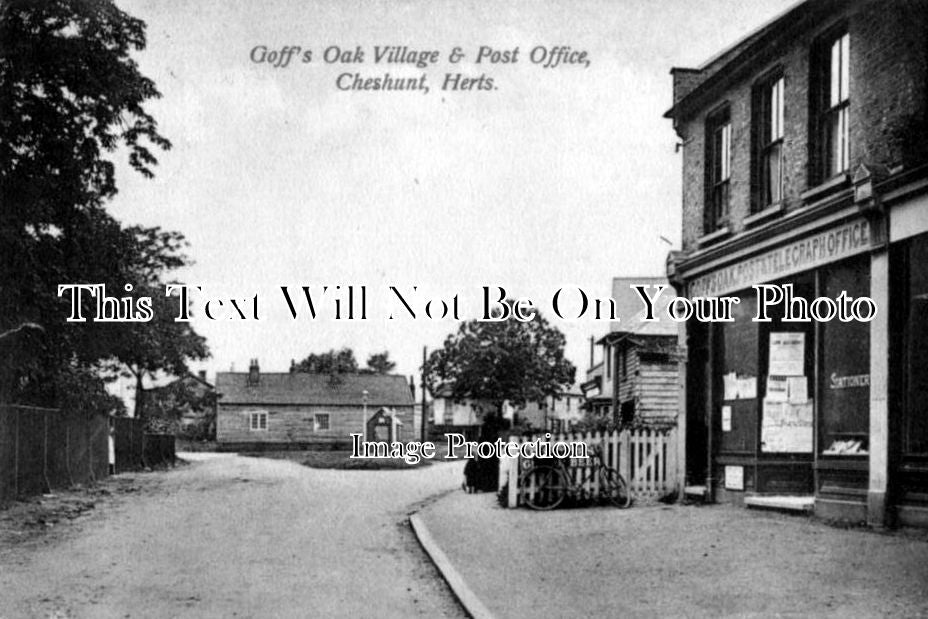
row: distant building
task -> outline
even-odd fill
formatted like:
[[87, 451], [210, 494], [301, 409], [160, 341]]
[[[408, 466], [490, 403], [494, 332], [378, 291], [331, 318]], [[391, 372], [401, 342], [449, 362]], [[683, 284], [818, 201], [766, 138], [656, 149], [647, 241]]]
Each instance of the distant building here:
[[[591, 343], [591, 359], [596, 357], [594, 345], [599, 347], [601, 361], [591, 367], [586, 380], [581, 386], [590, 420], [604, 424], [668, 427], [676, 424], [680, 408], [678, 379], [677, 324], [666, 318], [666, 307], [674, 295], [667, 282], [652, 278], [643, 278], [633, 283], [667, 287], [655, 304], [656, 321], [645, 321], [646, 312], [640, 299], [634, 307], [638, 309], [637, 313], [613, 324], [613, 331]], [[648, 294], [656, 294], [656, 289], [652, 288]]]
[[479, 426], [482, 415], [493, 408], [491, 404], [479, 404], [473, 401], [466, 401], [456, 402], [450, 396], [450, 390], [443, 390], [433, 395], [432, 405], [433, 423], [440, 426]]
[[574, 385], [556, 396], [548, 396], [544, 401], [537, 403], [531, 402], [514, 409], [517, 424], [527, 425], [534, 429], [556, 432], [568, 432], [579, 423], [583, 416], [583, 394], [578, 385]]
[[352, 433], [359, 433], [371, 440], [401, 441], [418, 440], [419, 420], [414, 417], [414, 390], [404, 376], [371, 374], [312, 374], [297, 372], [261, 373], [257, 360], [252, 360], [248, 372], [217, 372], [216, 387], [219, 397], [217, 412], [217, 442], [224, 447], [256, 445], [281, 447], [350, 444]]

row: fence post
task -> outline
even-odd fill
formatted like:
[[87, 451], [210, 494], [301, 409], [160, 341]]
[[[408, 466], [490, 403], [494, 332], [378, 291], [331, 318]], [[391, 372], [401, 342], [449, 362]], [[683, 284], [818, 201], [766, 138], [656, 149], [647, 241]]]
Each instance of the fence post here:
[[48, 421], [49, 411], [43, 411], [43, 477], [46, 487], [46, 492], [51, 492], [51, 485], [48, 476]]
[[[514, 508], [518, 506], [519, 488], [519, 473], [521, 469], [521, 460], [519, 455], [513, 458], [507, 458], [509, 468], [507, 472], [508, 476], [508, 486], [507, 507]], [[510, 435], [509, 441], [514, 442], [522, 442], [517, 438]]]
[[71, 428], [70, 419], [65, 420], [65, 437], [66, 441], [65, 452], [65, 459], [66, 469], [68, 477], [69, 485], [74, 486], [74, 481], [71, 469], [71, 456], [72, 456], [70, 444], [70, 430]]
[[521, 469], [521, 458], [517, 455], [511, 462], [509, 473], [509, 481], [507, 503], [509, 508], [515, 508], [518, 506], [519, 490], [519, 473]]
[[21, 430], [20, 418], [21, 410], [18, 408], [14, 408], [15, 413], [14, 448], [14, 497], [19, 499], [19, 473], [20, 465], [19, 461], [20, 457], [20, 428]]
[[87, 441], [88, 465], [90, 474], [89, 478], [92, 483], [96, 481], [93, 464], [93, 449], [91, 428], [89, 422], [84, 424], [86, 431]]
[[626, 481], [629, 487], [629, 491], [632, 492], [631, 465], [631, 451], [630, 430], [626, 429], [619, 434], [619, 443], [620, 447], [619, 454], [619, 473]]
[[665, 490], [668, 492], [678, 492], [682, 495], [682, 489], [679, 485], [679, 476], [677, 468], [677, 451], [676, 438], [677, 434], [674, 428], [667, 430], [666, 451], [667, 456]]

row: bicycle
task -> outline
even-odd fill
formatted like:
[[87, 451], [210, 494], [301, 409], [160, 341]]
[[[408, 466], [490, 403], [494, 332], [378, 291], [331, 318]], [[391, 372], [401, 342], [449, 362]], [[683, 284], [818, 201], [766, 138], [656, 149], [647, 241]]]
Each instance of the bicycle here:
[[[519, 486], [528, 507], [537, 510], [548, 510], [556, 508], [569, 496], [580, 499], [595, 499], [608, 502], [621, 509], [628, 508], [631, 504], [631, 494], [624, 478], [614, 469], [604, 464], [601, 447], [593, 446], [590, 457], [596, 462], [579, 482], [575, 482], [571, 473], [563, 460], [555, 459], [555, 464], [533, 464], [519, 476]], [[590, 482], [595, 482], [590, 484], [590, 491], [584, 488]]]

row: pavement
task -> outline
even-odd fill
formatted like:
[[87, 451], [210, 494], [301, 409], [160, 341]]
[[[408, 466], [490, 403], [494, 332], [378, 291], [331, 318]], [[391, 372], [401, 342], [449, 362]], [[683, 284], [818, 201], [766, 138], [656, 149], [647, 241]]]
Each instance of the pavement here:
[[501, 508], [494, 495], [454, 492], [424, 507], [411, 520], [421, 542], [438, 567], [457, 596], [473, 617], [578, 616], [600, 617], [835, 616], [845, 617], [928, 616], [928, 534], [922, 532], [877, 533], [866, 529], [839, 529], [808, 517], [727, 506], [637, 505], [627, 510], [604, 507], [561, 509], [548, 512]]

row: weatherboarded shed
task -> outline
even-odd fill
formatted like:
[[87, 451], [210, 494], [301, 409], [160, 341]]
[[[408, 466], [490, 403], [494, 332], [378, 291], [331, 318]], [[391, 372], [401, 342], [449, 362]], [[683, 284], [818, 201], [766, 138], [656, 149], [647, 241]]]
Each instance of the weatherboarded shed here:
[[403, 376], [395, 375], [279, 373], [260, 373], [256, 359], [247, 372], [217, 372], [216, 387], [219, 397], [216, 431], [217, 441], [223, 448], [234, 449], [253, 447], [289, 448], [328, 445], [349, 445], [352, 433], [365, 433], [368, 421], [380, 413], [393, 421], [385, 432], [377, 434], [376, 440], [411, 440], [418, 436], [418, 420], [414, 419], [414, 394]]
[[615, 388], [613, 409], [618, 412], [618, 419], [621, 423], [660, 427], [675, 425], [680, 408], [678, 378], [677, 337], [677, 324], [666, 319], [666, 305], [671, 296], [666, 294], [657, 304], [658, 308], [657, 315], [664, 315], [664, 320], [644, 321], [644, 310], [627, 322], [622, 330], [613, 331], [599, 341], [612, 358], [610, 365], [614, 374], [613, 384]]

